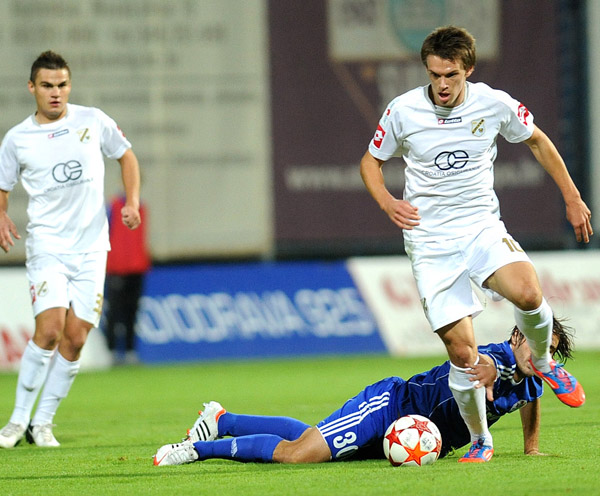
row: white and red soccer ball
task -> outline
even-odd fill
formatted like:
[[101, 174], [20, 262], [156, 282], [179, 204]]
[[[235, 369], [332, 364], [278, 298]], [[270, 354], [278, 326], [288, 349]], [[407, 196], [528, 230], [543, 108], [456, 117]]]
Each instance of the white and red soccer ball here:
[[441, 450], [442, 440], [439, 430], [435, 424], [427, 418], [416, 414], [410, 414], [402, 417], [393, 422], [388, 428], [383, 439], [384, 454], [393, 466], [419, 466], [433, 464], [438, 458]]

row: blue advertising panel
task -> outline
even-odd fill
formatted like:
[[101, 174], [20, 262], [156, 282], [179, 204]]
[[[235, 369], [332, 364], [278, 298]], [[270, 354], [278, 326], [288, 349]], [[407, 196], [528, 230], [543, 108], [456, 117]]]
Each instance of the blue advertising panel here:
[[344, 262], [259, 263], [157, 267], [148, 274], [137, 320], [138, 350], [141, 360], [145, 362], [180, 361], [324, 354], [386, 352], [373, 316], [357, 290]]

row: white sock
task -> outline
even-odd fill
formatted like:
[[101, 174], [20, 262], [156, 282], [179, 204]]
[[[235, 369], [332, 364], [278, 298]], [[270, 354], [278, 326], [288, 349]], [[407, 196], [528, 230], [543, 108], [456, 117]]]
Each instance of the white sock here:
[[42, 425], [52, 423], [55, 414], [62, 399], [66, 397], [80, 368], [80, 361], [70, 362], [57, 352], [52, 363], [48, 376], [39, 400], [35, 415], [32, 420], [32, 425]]
[[532, 362], [537, 369], [543, 372], [549, 372], [550, 368], [549, 364], [551, 359], [549, 349], [552, 342], [553, 322], [553, 313], [551, 308], [544, 298], [539, 308], [531, 311], [524, 311], [514, 306], [514, 313], [517, 326], [526, 338], [532, 353]]
[[39, 392], [47, 376], [54, 350], [46, 350], [39, 347], [31, 340], [29, 340], [22, 356], [18, 378], [16, 392], [15, 406], [9, 422], [17, 423], [27, 426], [31, 417], [31, 413]]
[[487, 425], [486, 406], [486, 395], [485, 388], [481, 388], [475, 389], [474, 383], [470, 381], [470, 375], [465, 372], [469, 369], [457, 367], [450, 362], [450, 371], [448, 380], [449, 386], [456, 401], [461, 415], [471, 435], [471, 442], [475, 442], [480, 439], [485, 439], [485, 445], [493, 446], [493, 441]]

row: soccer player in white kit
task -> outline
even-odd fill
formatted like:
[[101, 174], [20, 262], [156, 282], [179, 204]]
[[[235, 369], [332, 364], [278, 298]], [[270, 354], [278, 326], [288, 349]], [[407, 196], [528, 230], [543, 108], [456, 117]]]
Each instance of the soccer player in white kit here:
[[[494, 299], [506, 298], [513, 304], [516, 323], [526, 337], [531, 350], [534, 370], [553, 390], [559, 399], [570, 406], [581, 406], [586, 399], [583, 389], [576, 379], [550, 358], [549, 351], [553, 314], [543, 296], [535, 270], [529, 258], [507, 231], [500, 217], [498, 200], [493, 189], [493, 163], [497, 154], [496, 140], [499, 134], [511, 143], [524, 142], [559, 187], [566, 205], [566, 216], [573, 227], [578, 241], [588, 242], [592, 232], [590, 211], [582, 199], [553, 143], [533, 122], [533, 117], [526, 107], [505, 93], [481, 83], [471, 83], [466, 80], [473, 72], [476, 60], [474, 39], [465, 29], [449, 26], [436, 29], [424, 40], [420, 55], [430, 80], [430, 85], [417, 88], [395, 98], [385, 110], [361, 163], [361, 175], [367, 189], [393, 223], [403, 230], [406, 252], [410, 260], [425, 314], [432, 328], [444, 342], [451, 362], [449, 385], [471, 435], [472, 446], [459, 462], [487, 462], [493, 456], [493, 441], [488, 429], [485, 411], [485, 390], [470, 380], [468, 372], [479, 360], [472, 320], [483, 309], [471, 286], [471, 279]], [[382, 165], [393, 156], [401, 156], [406, 164], [404, 198], [398, 200], [385, 187]]]
[[[32, 65], [28, 89], [35, 99], [37, 111], [7, 132], [0, 147], [0, 246], [6, 253], [20, 235], [7, 213], [9, 193], [20, 179], [29, 197], [26, 248], [26, 264], [35, 321], [35, 331], [23, 354], [17, 384], [15, 406], [9, 422], [0, 432], [0, 448], [13, 448], [26, 434], [28, 441], [40, 446], [60, 446], [52, 431], [52, 421], [60, 402], [67, 394], [78, 372], [80, 353], [90, 330], [98, 325], [101, 312], [107, 252], [110, 248], [104, 194], [104, 156], [119, 161], [127, 201], [121, 213], [123, 223], [133, 230], [140, 225], [139, 204], [140, 175], [138, 162], [129, 142], [113, 120], [99, 109], [68, 104], [71, 87], [71, 72], [65, 60], [58, 54], [48, 51], [41, 54]], [[39, 399], [34, 417], [31, 411], [39, 394]]]

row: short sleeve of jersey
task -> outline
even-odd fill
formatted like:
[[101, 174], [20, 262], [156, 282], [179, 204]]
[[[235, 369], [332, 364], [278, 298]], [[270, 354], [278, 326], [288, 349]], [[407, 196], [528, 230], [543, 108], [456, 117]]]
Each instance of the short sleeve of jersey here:
[[99, 109], [95, 109], [96, 114], [101, 126], [101, 145], [102, 153], [107, 157], [111, 159], [117, 159], [121, 158], [128, 148], [132, 146], [114, 120]]
[[15, 152], [14, 142], [11, 138], [11, 134], [9, 131], [0, 145], [0, 189], [7, 191], [12, 191], [19, 178], [19, 164]]
[[500, 103], [500, 110], [503, 114], [501, 117], [501, 124], [500, 133], [509, 143], [519, 143], [531, 137], [534, 129], [534, 118], [525, 105], [514, 99], [506, 93], [500, 90], [491, 90]]
[[402, 119], [404, 114], [410, 114], [410, 108], [406, 108], [406, 102], [411, 100], [411, 95], [417, 96], [417, 92], [423, 92], [422, 88], [418, 88], [393, 99], [385, 110], [378, 124], [377, 128], [368, 148], [371, 155], [380, 160], [386, 161], [394, 156], [401, 156], [402, 134]]

